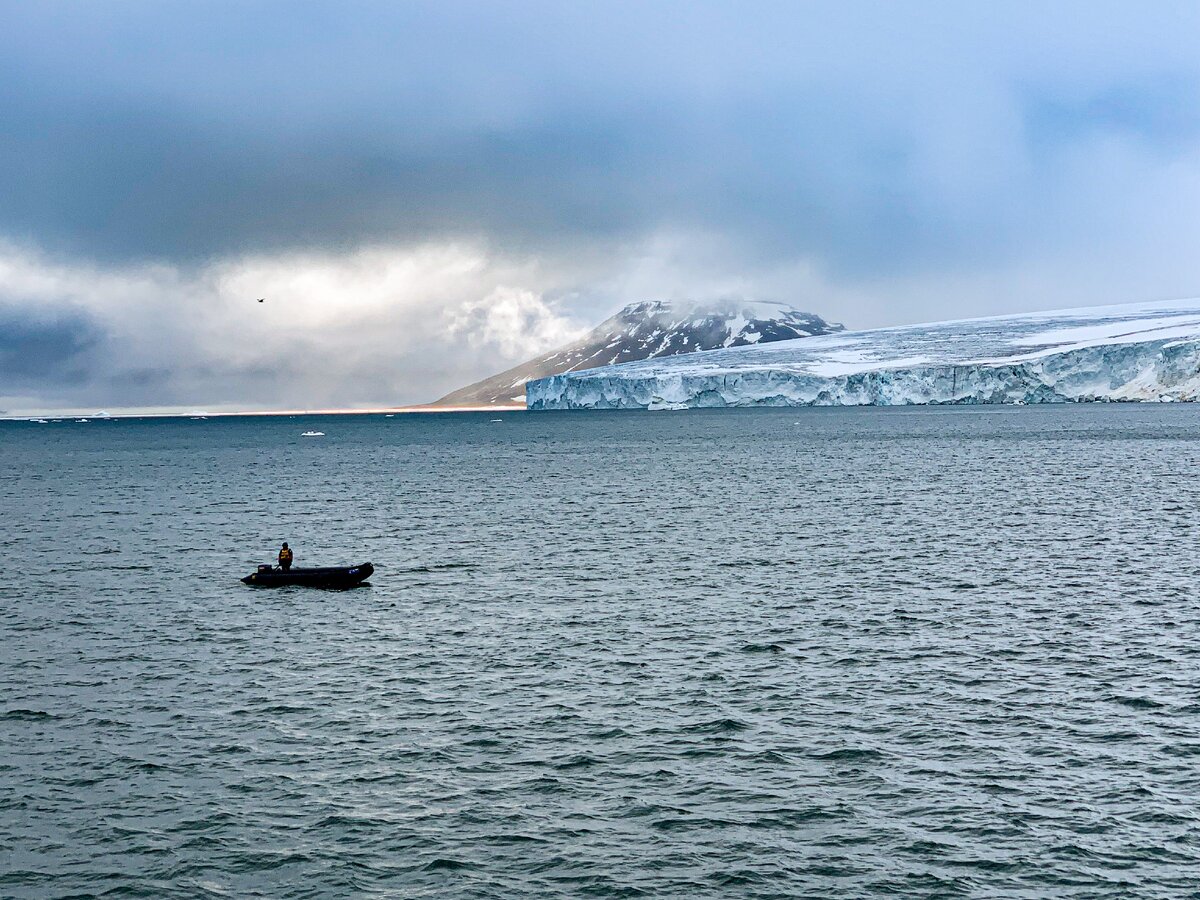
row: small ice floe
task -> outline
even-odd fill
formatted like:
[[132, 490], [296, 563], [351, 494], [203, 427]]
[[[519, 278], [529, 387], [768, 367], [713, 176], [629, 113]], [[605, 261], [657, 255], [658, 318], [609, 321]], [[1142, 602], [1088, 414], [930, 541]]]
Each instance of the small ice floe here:
[[48, 420], [41, 418], [33, 418], [28, 421], [33, 423], [42, 424], [49, 424]]
[[318, 431], [310, 431], [302, 432], [302, 437], [312, 437], [325, 436], [324, 432]]
[[87, 418], [78, 418], [74, 420], [77, 423], [87, 423], [91, 421]]
[[389, 418], [394, 417], [395, 414], [385, 414], [385, 416], [383, 417]]
[[503, 419], [497, 418], [495, 419], [491, 419], [490, 422], [495, 423], [503, 422]]

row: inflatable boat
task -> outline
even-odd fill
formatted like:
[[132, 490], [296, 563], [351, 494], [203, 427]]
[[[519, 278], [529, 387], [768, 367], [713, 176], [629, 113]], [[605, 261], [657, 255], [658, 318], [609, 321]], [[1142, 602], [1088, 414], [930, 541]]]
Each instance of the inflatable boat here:
[[266, 587], [277, 587], [290, 585], [325, 588], [350, 588], [363, 583], [374, 571], [372, 564], [368, 562], [356, 566], [348, 567], [292, 568], [287, 571], [267, 565], [259, 566], [257, 571], [241, 579], [246, 585]]

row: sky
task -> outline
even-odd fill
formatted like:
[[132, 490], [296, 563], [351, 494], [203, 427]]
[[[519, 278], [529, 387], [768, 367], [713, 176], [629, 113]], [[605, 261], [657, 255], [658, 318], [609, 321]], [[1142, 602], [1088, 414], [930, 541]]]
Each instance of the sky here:
[[219, 410], [395, 406], [426, 401], [570, 340], [627, 303], [650, 299], [759, 299], [784, 301], [855, 329], [1021, 311], [1200, 296], [1200, 4], [1166, 2], [664, 2], [193, 2], [0, 0], [0, 410], [13, 414], [124, 409]]

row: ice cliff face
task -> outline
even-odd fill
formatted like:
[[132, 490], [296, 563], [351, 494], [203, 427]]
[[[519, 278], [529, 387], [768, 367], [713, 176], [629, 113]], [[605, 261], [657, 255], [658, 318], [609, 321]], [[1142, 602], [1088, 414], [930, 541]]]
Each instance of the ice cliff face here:
[[673, 409], [707, 407], [1029, 403], [1085, 401], [1188, 401], [1200, 399], [1200, 299], [1071, 310], [852, 332], [616, 365], [530, 381], [526, 388], [529, 409]]
[[438, 400], [434, 405], [453, 406], [491, 406], [525, 402], [524, 386], [527, 380], [636, 360], [667, 357], [717, 348], [734, 347], [827, 334], [844, 330], [842, 325], [825, 322], [821, 317], [780, 303], [729, 300], [702, 304], [672, 301], [655, 301], [630, 304], [575, 343], [454, 392]]

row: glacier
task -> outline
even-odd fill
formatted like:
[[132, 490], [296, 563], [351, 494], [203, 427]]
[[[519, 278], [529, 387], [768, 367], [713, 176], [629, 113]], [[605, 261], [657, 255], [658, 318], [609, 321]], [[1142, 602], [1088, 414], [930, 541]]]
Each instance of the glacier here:
[[855, 331], [636, 361], [542, 378], [526, 384], [526, 403], [529, 410], [607, 409], [684, 409], [689, 408], [949, 404], [1020, 404], [1103, 401], [1192, 401], [1200, 399], [1200, 299], [1072, 309]]

